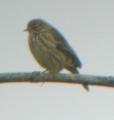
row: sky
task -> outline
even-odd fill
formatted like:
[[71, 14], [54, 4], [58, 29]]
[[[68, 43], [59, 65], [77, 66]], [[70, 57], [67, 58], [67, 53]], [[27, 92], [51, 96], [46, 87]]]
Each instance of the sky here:
[[[113, 54], [114, 46], [114, 6], [113, 8], [114, 2], [113, 0], [60, 0], [7, 0], [0, 0], [0, 34], [0, 73], [11, 72], [22, 72], [43, 71], [44, 69], [39, 66], [31, 55], [28, 45], [28, 34], [24, 30], [28, 22], [32, 19], [37, 18], [41, 18], [48, 22], [55, 27], [61, 32], [78, 55], [83, 65], [82, 69], [80, 69], [80, 73], [83, 74], [110, 76], [113, 76], [114, 70], [114, 58]], [[0, 84], [0, 120], [36, 120], [34, 119], [42, 120], [95, 120], [114, 120], [114, 88], [110, 88], [94, 86], [90, 86], [90, 92], [86, 92], [81, 85], [61, 84], [53, 84], [45, 83], [42, 87], [41, 83], [37, 84], [23, 83], [12, 83], [8, 84]]]

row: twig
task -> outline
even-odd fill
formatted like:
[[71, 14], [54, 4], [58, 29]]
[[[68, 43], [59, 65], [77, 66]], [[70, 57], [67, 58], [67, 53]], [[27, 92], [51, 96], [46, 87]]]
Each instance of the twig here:
[[20, 73], [0, 73], [0, 83], [4, 83], [19, 82], [32, 82], [30, 83], [34, 82], [33, 83], [37, 82], [35, 83], [42, 82], [51, 82], [66, 83], [77, 83], [91, 85], [107, 86], [107, 87], [109, 86], [114, 87], [114, 77], [110, 76], [101, 76], [85, 75], [76, 75], [76, 76], [69, 74], [57, 74], [53, 76], [52, 76], [48, 74], [39, 72], [35, 72], [27, 73], [28, 72], [23, 73], [19, 72]]

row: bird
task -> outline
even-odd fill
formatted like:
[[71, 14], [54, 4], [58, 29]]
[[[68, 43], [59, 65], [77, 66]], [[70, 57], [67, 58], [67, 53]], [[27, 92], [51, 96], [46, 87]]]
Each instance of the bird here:
[[[58, 30], [46, 21], [42, 19], [33, 19], [28, 22], [27, 26], [28, 27], [24, 30], [28, 32], [28, 41], [30, 50], [32, 54], [36, 60], [50, 75], [54, 75], [58, 73], [62, 70], [65, 69], [69, 71], [71, 73], [76, 75], [79, 74], [78, 68], [81, 68], [82, 66], [82, 64], [77, 54], [70, 45], [66, 39]], [[87, 91], [88, 89], [88, 85], [84, 84], [82, 84]]]

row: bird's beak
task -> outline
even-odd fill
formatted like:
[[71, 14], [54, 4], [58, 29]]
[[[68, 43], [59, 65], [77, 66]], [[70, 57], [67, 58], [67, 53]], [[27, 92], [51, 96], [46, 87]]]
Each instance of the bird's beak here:
[[26, 32], [28, 31], [28, 30], [27, 28], [22, 31]]

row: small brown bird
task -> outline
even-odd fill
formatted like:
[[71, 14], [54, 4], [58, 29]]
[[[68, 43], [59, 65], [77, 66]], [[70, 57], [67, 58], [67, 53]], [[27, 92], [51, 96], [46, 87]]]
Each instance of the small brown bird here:
[[[29, 35], [29, 46], [31, 51], [37, 62], [51, 74], [53, 75], [59, 72], [63, 69], [66, 69], [72, 73], [78, 74], [79, 73], [77, 68], [81, 68], [82, 65], [77, 55], [70, 46], [63, 36], [52, 26], [43, 20], [41, 19], [33, 19], [28, 23], [26, 31], [28, 31]], [[88, 86], [84, 84], [83, 85], [86, 90], [88, 90]]]

